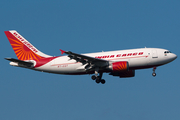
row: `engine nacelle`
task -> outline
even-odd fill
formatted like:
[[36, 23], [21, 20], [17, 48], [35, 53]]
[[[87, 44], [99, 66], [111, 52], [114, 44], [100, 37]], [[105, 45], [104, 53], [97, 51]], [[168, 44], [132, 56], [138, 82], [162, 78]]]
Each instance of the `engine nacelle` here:
[[127, 61], [120, 61], [118, 62], [114, 62], [109, 65], [109, 69], [110, 69], [115, 72], [122, 71], [128, 71], [129, 69], [129, 65]]
[[129, 70], [129, 71], [115, 72], [114, 71], [109, 74], [109, 75], [118, 76], [121, 78], [134, 77], [135, 75], [135, 70]]

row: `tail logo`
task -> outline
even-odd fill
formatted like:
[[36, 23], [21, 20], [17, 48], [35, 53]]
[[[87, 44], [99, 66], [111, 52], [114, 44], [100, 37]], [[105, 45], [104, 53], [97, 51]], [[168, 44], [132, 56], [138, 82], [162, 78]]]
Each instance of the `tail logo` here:
[[36, 52], [34, 53], [38, 52], [30, 43], [26, 41], [19, 35], [15, 32], [12, 34], [17, 38], [25, 45], [29, 48], [34, 52]]
[[45, 58], [40, 56], [41, 55], [36, 54], [36, 52], [38, 52], [34, 46], [32, 45], [26, 40], [17, 33], [16, 32], [12, 32], [12, 33], [8, 31], [6, 32], [5, 32], [12, 47], [15, 53], [19, 60], [34, 60], [38, 61], [43, 58]]

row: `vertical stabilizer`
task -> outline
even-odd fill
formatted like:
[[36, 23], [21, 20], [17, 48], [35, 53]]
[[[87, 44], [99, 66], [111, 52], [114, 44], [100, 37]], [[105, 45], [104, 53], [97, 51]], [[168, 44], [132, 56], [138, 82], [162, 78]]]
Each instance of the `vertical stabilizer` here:
[[16, 31], [14, 30], [10, 30], [12, 31], [5, 31], [5, 33], [15, 53], [19, 60], [34, 60], [38, 61], [43, 58], [52, 57], [50, 56], [45, 54], [40, 51], [36, 48], [29, 42]]

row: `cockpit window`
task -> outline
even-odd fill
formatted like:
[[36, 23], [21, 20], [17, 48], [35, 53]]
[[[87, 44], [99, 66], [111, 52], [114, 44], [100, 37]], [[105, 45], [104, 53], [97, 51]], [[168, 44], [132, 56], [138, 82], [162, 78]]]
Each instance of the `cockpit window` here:
[[172, 53], [170, 51], [166, 51], [163, 53]]

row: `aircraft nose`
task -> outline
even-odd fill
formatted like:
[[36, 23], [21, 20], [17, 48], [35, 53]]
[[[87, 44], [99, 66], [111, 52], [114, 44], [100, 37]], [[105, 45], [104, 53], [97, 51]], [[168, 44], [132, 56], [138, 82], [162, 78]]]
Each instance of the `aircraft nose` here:
[[177, 55], [173, 53], [172, 54], [172, 58], [174, 61], [177, 57]]

